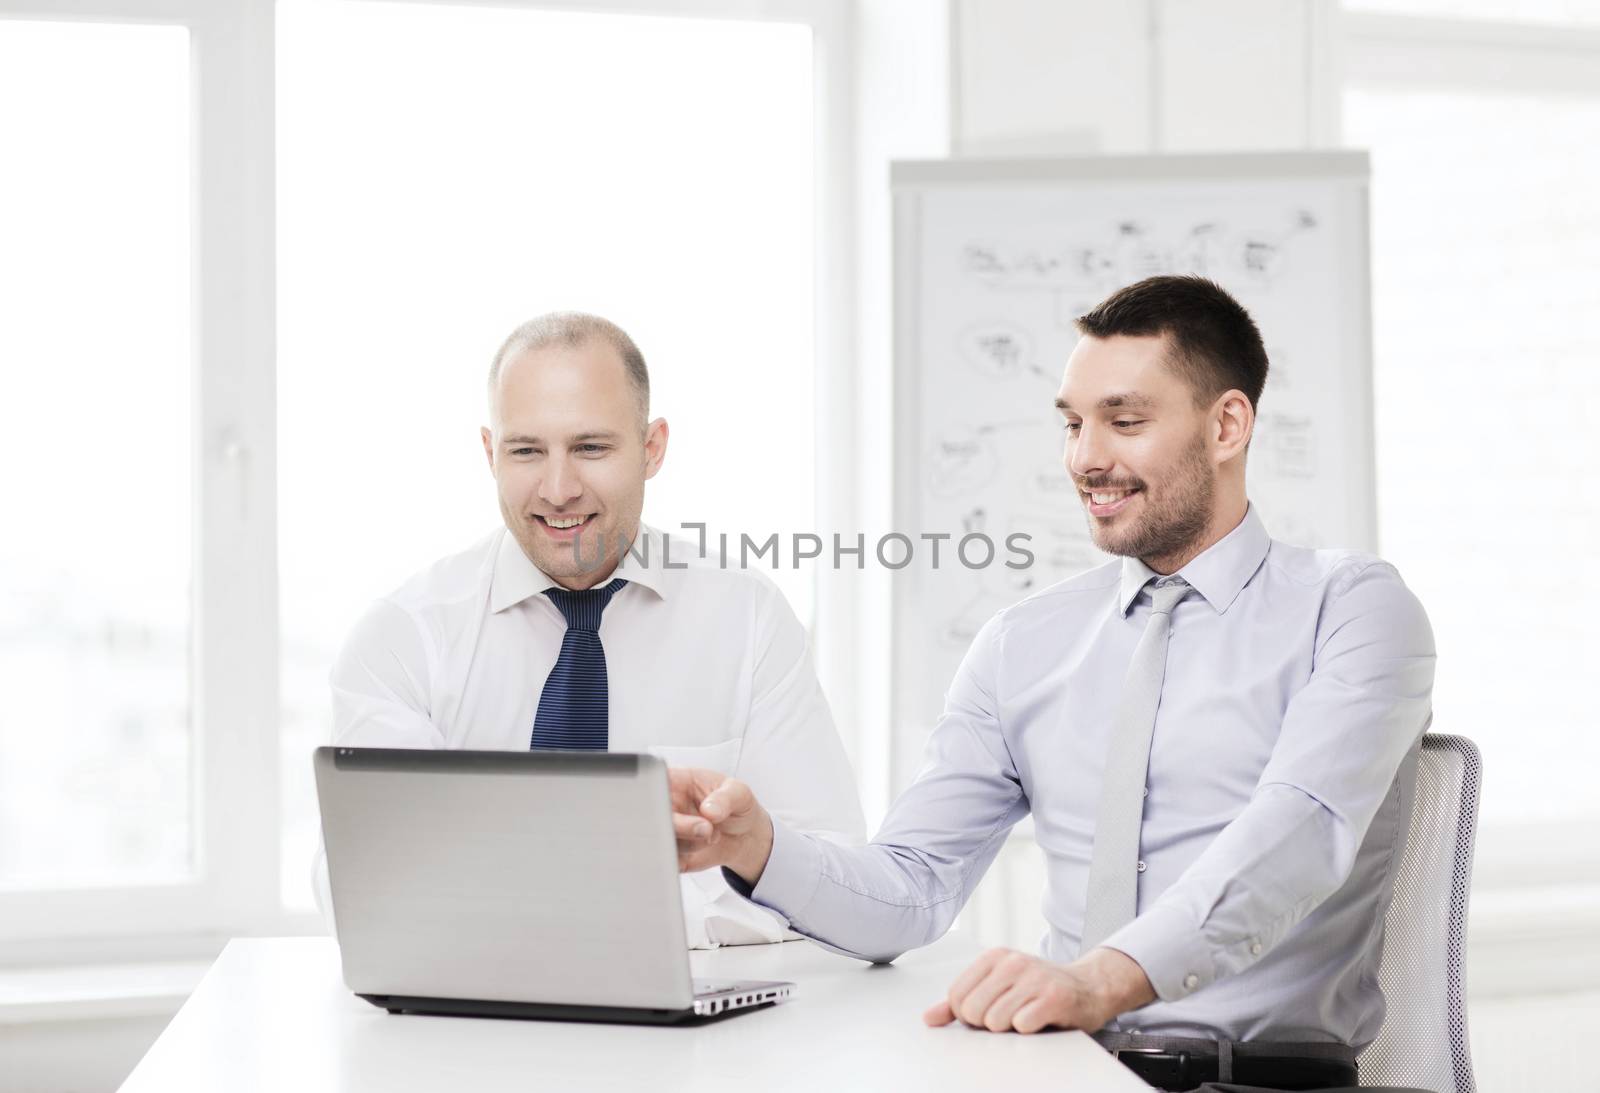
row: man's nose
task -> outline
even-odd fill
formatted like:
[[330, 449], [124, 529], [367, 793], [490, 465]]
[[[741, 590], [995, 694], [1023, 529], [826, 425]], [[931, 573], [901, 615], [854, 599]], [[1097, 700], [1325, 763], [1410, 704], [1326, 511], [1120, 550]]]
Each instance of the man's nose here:
[[553, 455], [546, 462], [539, 489], [539, 497], [550, 505], [560, 507], [578, 498], [582, 492], [582, 484], [576, 470], [568, 459], [559, 455]]
[[1086, 422], [1079, 428], [1076, 438], [1069, 435], [1067, 442], [1066, 459], [1067, 469], [1077, 480], [1109, 471], [1112, 460], [1100, 430]]

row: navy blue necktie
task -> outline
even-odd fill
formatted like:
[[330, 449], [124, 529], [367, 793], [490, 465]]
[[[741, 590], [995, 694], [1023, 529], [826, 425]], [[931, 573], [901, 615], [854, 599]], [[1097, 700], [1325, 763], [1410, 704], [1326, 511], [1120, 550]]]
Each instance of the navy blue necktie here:
[[606, 751], [608, 747], [608, 685], [605, 655], [598, 633], [603, 611], [611, 599], [627, 582], [619, 578], [600, 588], [578, 591], [554, 588], [545, 591], [561, 612], [568, 623], [558, 658], [541, 693], [530, 744], [530, 750], [556, 749]]

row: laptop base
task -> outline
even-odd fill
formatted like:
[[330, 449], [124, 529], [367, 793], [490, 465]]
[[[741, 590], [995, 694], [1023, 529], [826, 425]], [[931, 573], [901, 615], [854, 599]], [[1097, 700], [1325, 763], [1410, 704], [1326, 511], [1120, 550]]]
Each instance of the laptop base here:
[[737, 1014], [771, 1008], [775, 1001], [726, 1009], [714, 1014], [701, 1014], [692, 1009], [680, 1010], [516, 1002], [388, 995], [358, 994], [360, 998], [392, 1014], [411, 1013], [432, 1015], [627, 1024], [668, 1025], [694, 1025], [712, 1023]]

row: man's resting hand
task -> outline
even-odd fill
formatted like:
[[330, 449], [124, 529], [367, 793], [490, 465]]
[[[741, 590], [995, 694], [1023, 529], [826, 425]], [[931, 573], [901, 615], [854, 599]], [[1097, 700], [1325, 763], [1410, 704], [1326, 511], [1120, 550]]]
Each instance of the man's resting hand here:
[[925, 1011], [924, 1021], [931, 1026], [945, 1025], [957, 1019], [970, 1026], [995, 1031], [1035, 1032], [1051, 1026], [1094, 1032], [1117, 1015], [1155, 1000], [1155, 993], [1141, 966], [1123, 953], [1109, 948], [1096, 948], [1069, 964], [1060, 964], [1014, 950], [995, 949], [985, 952], [954, 981], [946, 997]]

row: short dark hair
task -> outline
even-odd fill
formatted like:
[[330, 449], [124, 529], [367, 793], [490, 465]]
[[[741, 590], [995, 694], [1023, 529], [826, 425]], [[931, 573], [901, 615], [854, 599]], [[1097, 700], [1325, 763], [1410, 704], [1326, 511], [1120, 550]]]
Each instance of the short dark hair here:
[[1228, 292], [1211, 280], [1195, 275], [1150, 277], [1118, 290], [1075, 321], [1081, 334], [1097, 337], [1167, 335], [1171, 344], [1170, 364], [1192, 387], [1197, 405], [1204, 406], [1229, 389], [1242, 390], [1255, 411], [1267, 378], [1268, 358], [1259, 330], [1251, 316]]

